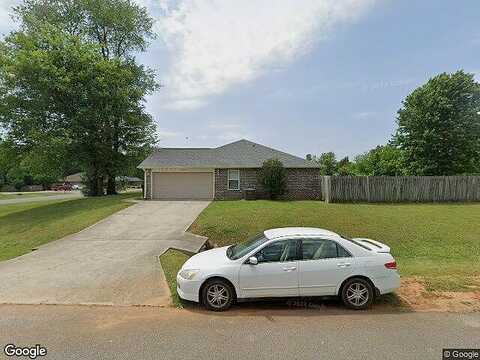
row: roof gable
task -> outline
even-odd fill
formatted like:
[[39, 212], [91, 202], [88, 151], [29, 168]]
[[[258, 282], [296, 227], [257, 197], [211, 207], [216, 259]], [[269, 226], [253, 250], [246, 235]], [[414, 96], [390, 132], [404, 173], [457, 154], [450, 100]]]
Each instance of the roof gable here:
[[215, 148], [161, 148], [156, 150], [139, 165], [139, 168], [146, 168], [165, 167], [182, 168], [186, 167], [195, 168], [258, 168], [262, 166], [264, 161], [274, 158], [280, 160], [286, 168], [315, 168], [319, 166], [316, 163], [308, 161], [299, 157], [243, 139]]

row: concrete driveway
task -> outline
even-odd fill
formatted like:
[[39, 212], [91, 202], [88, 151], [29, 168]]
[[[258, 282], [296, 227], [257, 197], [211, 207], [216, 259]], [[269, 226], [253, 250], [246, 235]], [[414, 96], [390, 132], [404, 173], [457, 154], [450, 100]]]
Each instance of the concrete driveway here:
[[169, 303], [169, 291], [157, 256], [171, 246], [195, 252], [205, 243], [206, 238], [183, 232], [207, 205], [209, 201], [152, 201], [135, 204], [78, 233], [43, 246], [33, 252], [8, 261], [0, 262], [0, 303], [25, 304], [97, 304], [120, 305], [164, 305]]

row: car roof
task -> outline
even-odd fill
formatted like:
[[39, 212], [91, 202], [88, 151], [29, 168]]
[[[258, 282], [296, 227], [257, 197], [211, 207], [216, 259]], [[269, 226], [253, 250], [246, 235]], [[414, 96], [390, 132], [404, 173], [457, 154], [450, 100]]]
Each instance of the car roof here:
[[319, 228], [305, 227], [286, 227], [284, 228], [277, 228], [271, 229], [264, 231], [264, 235], [269, 239], [273, 239], [281, 237], [296, 236], [302, 235], [309, 236], [328, 236], [339, 237], [339, 235], [331, 231]]

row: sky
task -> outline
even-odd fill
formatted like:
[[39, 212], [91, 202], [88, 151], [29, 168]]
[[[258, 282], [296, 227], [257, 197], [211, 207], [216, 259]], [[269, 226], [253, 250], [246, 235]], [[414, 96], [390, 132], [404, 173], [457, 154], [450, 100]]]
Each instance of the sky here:
[[[436, 74], [464, 69], [480, 78], [480, 28], [478, 24], [479, 0], [157, 0], [135, 0], [146, 7], [154, 19], [157, 36], [145, 53], [137, 54], [138, 61], [154, 69], [162, 88], [147, 98], [146, 107], [157, 123], [159, 147], [213, 147], [244, 138], [300, 156], [333, 151], [340, 157], [357, 155], [389, 140], [396, 128], [396, 113], [410, 92]], [[0, 33], [5, 34], [15, 28], [8, 12], [19, 0], [0, 0]]]

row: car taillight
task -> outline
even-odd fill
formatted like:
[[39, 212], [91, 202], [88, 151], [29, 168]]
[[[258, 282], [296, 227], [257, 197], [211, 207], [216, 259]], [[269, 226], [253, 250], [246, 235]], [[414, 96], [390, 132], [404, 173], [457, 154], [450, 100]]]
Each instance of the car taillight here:
[[385, 263], [384, 267], [385, 266], [388, 269], [396, 269], [397, 267], [396, 261], [390, 261], [392, 262]]

